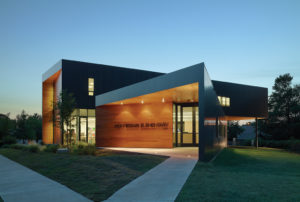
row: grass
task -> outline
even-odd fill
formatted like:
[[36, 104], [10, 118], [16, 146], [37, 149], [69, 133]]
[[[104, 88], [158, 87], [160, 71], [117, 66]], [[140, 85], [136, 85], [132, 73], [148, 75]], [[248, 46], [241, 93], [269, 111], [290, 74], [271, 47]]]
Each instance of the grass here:
[[262, 148], [257, 150], [248, 148], [244, 149], [240, 148], [227, 148], [217, 157], [213, 163], [204, 163], [198, 162], [177, 198], [176, 201], [263, 201], [300, 201], [300, 154], [292, 153], [277, 149], [272, 149]]
[[84, 155], [59, 154], [43, 152], [35, 153], [7, 148], [1, 148], [0, 153], [3, 155], [52, 179], [67, 186], [75, 191], [80, 193], [93, 201], [101, 201], [106, 199], [123, 186], [163, 161], [166, 157], [130, 153], [106, 150], [101, 150], [97, 151], [96, 156]]

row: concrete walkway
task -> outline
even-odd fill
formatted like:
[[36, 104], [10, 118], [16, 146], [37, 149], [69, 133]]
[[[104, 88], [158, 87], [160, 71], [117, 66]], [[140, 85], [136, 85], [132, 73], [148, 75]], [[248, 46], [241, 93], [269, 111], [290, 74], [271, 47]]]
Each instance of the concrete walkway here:
[[18, 201], [27, 202], [51, 202], [55, 201], [74, 202], [86, 202], [90, 200], [79, 194], [73, 191], [67, 187], [58, 183], [27, 168], [1, 155], [0, 156], [0, 195], [5, 202], [14, 202]]
[[[170, 156], [170, 158], [131, 182], [113, 194], [107, 201], [118, 202], [120, 201], [125, 202], [135, 202], [137, 201], [142, 202], [159, 201], [163, 202], [168, 201], [174, 201], [182, 188], [195, 165], [197, 161], [196, 157], [186, 153], [186, 150], [182, 150], [182, 155], [178, 154], [181, 152], [176, 151], [164, 150], [164, 152], [159, 152], [160, 155], [168, 153]], [[153, 153], [157, 152], [157, 149], [144, 149], [144, 153]], [[114, 148], [117, 150], [133, 151], [137, 152], [136, 149], [130, 149]], [[138, 151], [141, 152], [142, 148]]]

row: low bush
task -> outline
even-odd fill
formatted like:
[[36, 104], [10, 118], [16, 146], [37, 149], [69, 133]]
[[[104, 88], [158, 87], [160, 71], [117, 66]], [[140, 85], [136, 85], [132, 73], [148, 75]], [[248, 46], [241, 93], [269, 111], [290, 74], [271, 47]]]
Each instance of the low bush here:
[[81, 142], [77, 144], [72, 146], [70, 149], [71, 153], [81, 155], [95, 155], [96, 151], [96, 147], [95, 144], [89, 144]]
[[33, 152], [31, 153], [36, 153], [40, 151], [39, 146], [37, 145], [31, 145], [29, 146], [28, 147], [28, 151]]
[[49, 144], [51, 145], [46, 145], [46, 147], [43, 151], [52, 153], [56, 153], [59, 147], [59, 145], [55, 144]]
[[10, 148], [19, 150], [28, 151], [28, 147], [25, 145], [17, 144], [14, 144], [10, 145]]
[[8, 136], [4, 136], [2, 140], [2, 143], [3, 145], [8, 144], [8, 145], [12, 144], [16, 144], [17, 141], [15, 137], [10, 135], [6, 135]]
[[32, 145], [26, 146], [28, 145], [15, 144], [13, 144], [8, 147], [10, 148], [24, 151], [28, 151], [34, 153], [36, 153], [40, 151], [39, 146], [37, 145]]

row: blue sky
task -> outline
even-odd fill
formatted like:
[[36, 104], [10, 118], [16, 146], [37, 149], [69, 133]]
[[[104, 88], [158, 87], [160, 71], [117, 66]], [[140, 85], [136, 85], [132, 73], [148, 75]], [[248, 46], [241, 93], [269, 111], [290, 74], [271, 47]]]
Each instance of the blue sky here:
[[28, 113], [41, 113], [42, 92], [41, 85], [42, 74], [61, 58], [164, 72], [169, 72], [198, 63], [204, 62], [212, 79], [268, 87], [270, 92], [275, 79], [279, 74], [290, 73], [294, 76], [294, 83], [300, 84], [300, 0], [262, 0], [236, 1], [226, 0], [195, 1], [189, 0], [183, 1], [169, 0], [91, 0], [87, 1], [69, 0], [42, 0], [30, 1], [0, 0], [0, 113], [10, 113], [12, 118], [24, 108]]

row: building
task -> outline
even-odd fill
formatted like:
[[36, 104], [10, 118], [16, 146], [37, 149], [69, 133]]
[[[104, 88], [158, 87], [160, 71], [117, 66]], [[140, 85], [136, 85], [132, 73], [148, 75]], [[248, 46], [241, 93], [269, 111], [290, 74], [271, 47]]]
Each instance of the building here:
[[43, 142], [47, 144], [61, 143], [62, 137], [60, 130], [53, 123], [53, 108], [51, 104], [58, 96], [63, 88], [74, 94], [77, 103], [77, 107], [73, 114], [74, 118], [72, 129], [74, 133], [74, 141], [85, 141], [91, 143], [95, 142], [97, 147], [133, 147], [168, 148], [186, 146], [199, 146], [199, 159], [204, 161], [210, 159], [219, 150], [227, 145], [227, 133], [226, 128], [228, 120], [237, 120], [263, 118], [267, 118], [267, 88], [258, 87], [211, 80], [203, 62], [168, 74], [80, 62], [65, 60], [61, 60], [43, 75]]

